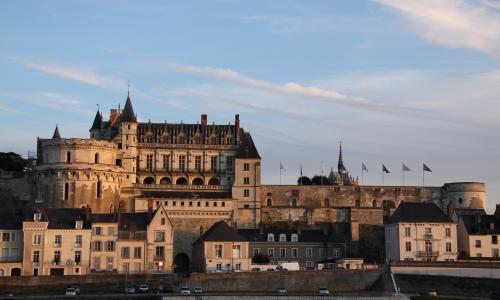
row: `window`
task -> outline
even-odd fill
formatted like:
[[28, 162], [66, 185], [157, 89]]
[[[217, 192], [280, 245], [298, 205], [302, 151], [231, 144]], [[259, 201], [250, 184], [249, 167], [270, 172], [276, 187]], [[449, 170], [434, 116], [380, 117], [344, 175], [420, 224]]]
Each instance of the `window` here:
[[74, 258], [75, 263], [79, 264], [81, 261], [81, 252], [82, 251], [79, 250], [75, 251]]
[[54, 252], [54, 263], [58, 264], [60, 262], [61, 258], [61, 252], [58, 250]]
[[428, 228], [425, 228], [425, 235], [430, 236], [432, 233], [432, 229], [430, 227], [426, 227]]
[[286, 258], [286, 249], [284, 248], [280, 248], [280, 257], [282, 258]]
[[110, 236], [114, 236], [115, 232], [114, 227], [110, 226], [108, 228], [108, 235]]
[[103, 251], [102, 250], [102, 242], [100, 241], [94, 241], [93, 244], [93, 250], [97, 252]]
[[296, 234], [292, 234], [291, 237], [291, 242], [298, 242], [298, 235]]
[[267, 241], [270, 242], [274, 242], [274, 234], [270, 233], [269, 233], [267, 237]]
[[248, 177], [244, 177], [244, 184], [246, 185], [250, 184], [250, 178]]
[[179, 155], [179, 170], [181, 171], [185, 171], [186, 169], [186, 156], [184, 155]]
[[98, 271], [101, 269], [101, 261], [100, 257], [94, 257], [93, 260], [93, 268]]
[[451, 242], [447, 242], [446, 245], [446, 252], [451, 252], [452, 251], [452, 247]]
[[64, 200], [68, 200], [69, 198], [69, 183], [66, 182], [64, 185], [63, 198]]
[[249, 197], [250, 196], [249, 193], [249, 189], [244, 189], [244, 197]]
[[232, 248], [233, 253], [232, 254], [232, 258], [240, 258], [241, 252], [241, 245], [233, 245]]
[[492, 251], [492, 257], [498, 258], [499, 256], [499, 249], [497, 248], [493, 248]]
[[492, 244], [496, 245], [497, 243], [498, 245], [498, 239], [497, 235], [492, 235]]
[[55, 238], [54, 243], [58, 246], [60, 246], [62, 242], [62, 236], [60, 235], [56, 235]]
[[234, 162], [234, 158], [233, 156], [229, 156], [227, 157], [226, 158], [226, 169], [227, 171], [231, 171], [233, 168]]
[[170, 155], [163, 155], [163, 166], [164, 170], [169, 171], [170, 169]]
[[33, 236], [33, 244], [35, 245], [39, 245], [41, 244], [41, 240], [42, 236], [40, 234], [36, 234], [34, 235]]
[[268, 256], [270, 257], [274, 257], [274, 248], [268, 248]]
[[244, 166], [243, 170], [245, 171], [249, 171], [250, 167], [249, 163], [244, 163], [244, 164], [243, 168]]
[[33, 262], [35, 263], [39, 263], [40, 253], [40, 251], [36, 250], [37, 251], [33, 251]]
[[325, 257], [325, 248], [319, 248], [319, 255], [321, 258]]
[[241, 270], [241, 263], [237, 263], [235, 266], [236, 271], [237, 270]]
[[222, 258], [222, 250], [223, 252], [222, 248], [223, 246], [219, 244], [216, 244], [215, 247], [215, 251], [214, 256], [217, 258]]
[[411, 250], [411, 242], [406, 242], [405, 245], [405, 251], [410, 252]]
[[106, 244], [106, 251], [110, 252], [115, 251], [115, 242], [113, 241], [107, 241]]
[[96, 197], [99, 198], [103, 197], [102, 196], [102, 182], [99, 180], [97, 183], [96, 193]]
[[134, 247], [134, 258], [141, 258], [142, 256], [142, 248], [140, 247]]
[[130, 256], [130, 248], [128, 247], [122, 247], [121, 250], [121, 258], [124, 259], [128, 259]]
[[34, 221], [37, 222], [41, 220], [41, 214], [39, 213], [35, 213], [34, 216]]
[[75, 225], [75, 229], [82, 229], [83, 225], [83, 221], [76, 221]]
[[476, 240], [475, 243], [475, 247], [477, 248], [481, 248], [481, 240]]
[[146, 157], [146, 169], [151, 172], [153, 169], [153, 156], [152, 154], [148, 154]]
[[405, 227], [405, 236], [409, 237], [410, 235], [411, 237], [411, 228], [409, 227]]
[[98, 236], [102, 235], [102, 227], [94, 227], [94, 235]]
[[211, 166], [211, 170], [212, 172], [216, 172], [217, 170], [217, 156], [212, 156], [211, 158], [210, 156]]
[[296, 248], [292, 248], [292, 258], [297, 258], [298, 256], [298, 249]]
[[141, 271], [141, 263], [134, 263], [134, 272], [136, 273], [140, 273]]
[[165, 225], [166, 221], [165, 218], [161, 218], [161, 225]]
[[306, 248], [306, 257], [310, 258], [311, 257], [313, 256], [313, 249], [311, 248]]
[[71, 163], [71, 152], [67, 152], [66, 157], [66, 161], [67, 163]]
[[195, 155], [195, 170], [197, 171], [201, 171], [201, 156], [197, 155], [196, 157]]
[[445, 231], [445, 236], [447, 237], [451, 237], [451, 228], [446, 228]]
[[476, 257], [482, 257], [482, 254], [480, 253], [478, 253], [477, 252]]
[[114, 258], [112, 256], [108, 256], [107, 258], [106, 256], [106, 269], [109, 271], [113, 271], [113, 266]]
[[260, 249], [258, 248], [254, 248], [253, 251], [253, 256], [255, 256], [259, 254], [260, 253]]
[[81, 247], [82, 243], [82, 235], [76, 235], [75, 241], [75, 245], [78, 247]]
[[129, 267], [129, 263], [127, 262], [128, 263], [123, 263], [122, 266], [124, 272], [128, 273], [130, 268]]
[[5, 242], [9, 242], [10, 238], [10, 234], [8, 232], [4, 232], [2, 236], [2, 241]]
[[155, 252], [156, 256], [154, 257], [162, 259], [164, 258], [164, 254], [165, 250], [164, 246], [156, 246]]
[[161, 231], [156, 231], [155, 234], [155, 242], [164, 242], [165, 240], [165, 232]]
[[221, 271], [222, 269], [222, 264], [221, 263], [217, 263], [216, 266], [216, 270]]
[[279, 238], [279, 242], [286, 242], [286, 235], [284, 234], [280, 234]]
[[336, 257], [340, 257], [340, 253], [341, 253], [339, 248], [334, 248], [333, 251], [333, 256]]
[[94, 160], [95, 164], [99, 164], [99, 153], [95, 153], [95, 155]]

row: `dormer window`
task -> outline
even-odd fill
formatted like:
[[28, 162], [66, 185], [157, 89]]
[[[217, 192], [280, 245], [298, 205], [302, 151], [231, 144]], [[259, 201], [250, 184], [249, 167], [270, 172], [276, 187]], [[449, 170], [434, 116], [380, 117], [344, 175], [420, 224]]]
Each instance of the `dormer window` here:
[[490, 230], [493, 230], [491, 231], [495, 230], [495, 225], [492, 221], [490, 224]]
[[280, 234], [279, 239], [280, 242], [286, 242], [286, 235], [284, 234]]
[[79, 220], [77, 222], [76, 220], [75, 229], [82, 229], [83, 227], [83, 221]]
[[267, 241], [270, 242], [274, 242], [274, 234], [270, 233], [269, 233], [267, 237]]
[[296, 234], [292, 234], [291, 237], [291, 241], [294, 242], [298, 242], [298, 235]]
[[41, 214], [39, 213], [35, 213], [34, 216], [34, 221], [37, 222], [41, 220]]

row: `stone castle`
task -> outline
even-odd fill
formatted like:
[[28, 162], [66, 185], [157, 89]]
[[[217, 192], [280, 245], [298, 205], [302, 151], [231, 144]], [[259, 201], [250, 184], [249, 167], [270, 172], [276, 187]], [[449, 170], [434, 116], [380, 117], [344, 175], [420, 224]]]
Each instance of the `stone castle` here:
[[201, 233], [217, 221], [225, 220], [240, 228], [256, 228], [261, 226], [284, 223], [294, 226], [316, 228], [335, 223], [349, 224], [351, 240], [359, 240], [359, 225], [382, 225], [386, 217], [403, 201], [417, 202], [432, 201], [445, 210], [451, 202], [454, 207], [471, 208], [485, 208], [485, 183], [471, 182], [447, 183], [440, 187], [404, 186], [361, 186], [350, 176], [343, 162], [340, 148], [338, 170], [330, 174], [331, 185], [262, 185], [261, 180], [261, 158], [249, 132], [240, 127], [240, 115], [235, 115], [234, 124], [222, 125], [209, 124], [207, 115], [203, 114], [197, 124], [138, 122], [129, 95], [123, 109], [111, 109], [109, 119], [105, 121], [99, 109], [90, 129], [90, 138], [62, 138], [57, 127], [51, 139], [37, 139], [37, 157], [32, 179], [33, 201], [48, 207], [69, 207], [74, 208], [89, 207], [93, 212], [146, 211], [149, 202], [153, 201], [156, 206], [162, 205], [168, 213], [174, 227], [174, 257], [185, 260], [191, 258], [191, 245]]

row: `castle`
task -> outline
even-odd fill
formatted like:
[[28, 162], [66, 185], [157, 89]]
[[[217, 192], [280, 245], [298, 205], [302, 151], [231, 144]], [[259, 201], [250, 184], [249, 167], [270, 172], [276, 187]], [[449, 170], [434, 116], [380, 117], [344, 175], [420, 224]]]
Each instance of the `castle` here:
[[132, 101], [128, 95], [123, 109], [111, 109], [109, 118], [106, 122], [98, 109], [90, 130], [90, 138], [62, 138], [57, 127], [51, 139], [37, 139], [37, 158], [34, 170], [33, 199], [40, 205], [51, 207], [80, 208], [88, 207], [95, 213], [105, 213], [121, 211], [147, 211], [148, 203], [153, 202], [156, 207], [163, 206], [168, 213], [174, 229], [174, 256], [189, 260], [191, 249], [191, 244], [202, 232], [218, 221], [225, 220], [240, 228], [256, 228], [262, 225], [285, 223], [315, 228], [334, 223], [349, 224], [351, 240], [359, 240], [359, 224], [382, 225], [384, 220], [402, 201], [417, 202], [432, 201], [444, 210], [451, 204], [458, 208], [484, 208], [486, 199], [484, 183], [475, 182], [447, 183], [440, 187], [404, 186], [361, 186], [350, 176], [342, 160], [342, 148], [339, 152], [338, 170], [330, 174], [331, 185], [261, 185], [261, 159], [250, 133], [241, 128], [239, 115], [235, 115], [234, 124], [222, 125], [209, 124], [207, 115], [203, 114], [197, 124], [138, 122], [132, 106]]

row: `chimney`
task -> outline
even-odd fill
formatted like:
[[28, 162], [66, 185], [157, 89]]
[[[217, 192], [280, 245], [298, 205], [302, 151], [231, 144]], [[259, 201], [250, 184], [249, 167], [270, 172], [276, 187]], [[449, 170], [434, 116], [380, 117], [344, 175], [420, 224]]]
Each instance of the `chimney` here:
[[201, 125], [203, 126], [207, 126], [208, 121], [207, 114], [202, 114], [201, 117]]
[[200, 234], [200, 238], [203, 234], [204, 232], [203, 226], [201, 225], [199, 230]]
[[259, 234], [264, 234], [264, 226], [261, 224], [259, 224]]
[[240, 121], [239, 114], [235, 114], [235, 124], [234, 122], [236, 129], [237, 131], [240, 127]]
[[88, 204], [87, 205], [85, 211], [85, 219], [86, 219], [85, 221], [89, 222], [91, 217], [90, 214], [91, 216], [91, 210]]
[[153, 216], [153, 198], [149, 198], [148, 201], [148, 222], [151, 221], [151, 220]]

